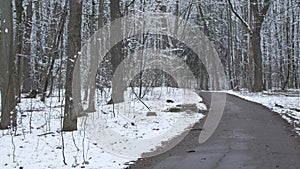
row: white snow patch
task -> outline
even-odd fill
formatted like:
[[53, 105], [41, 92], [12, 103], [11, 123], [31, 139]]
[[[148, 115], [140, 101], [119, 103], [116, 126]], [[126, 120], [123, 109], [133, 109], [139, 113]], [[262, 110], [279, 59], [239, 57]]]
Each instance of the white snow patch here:
[[[106, 147], [96, 139], [105, 136], [101, 133], [103, 128], [99, 128], [93, 130], [98, 137], [91, 136], [88, 131], [87, 116], [78, 118], [78, 130], [73, 132], [61, 132], [64, 108], [62, 101], [58, 99], [58, 93], [55, 93], [52, 97], [47, 99], [45, 103], [41, 102], [39, 98], [35, 99], [28, 99], [22, 98], [22, 102], [17, 106], [18, 112], [18, 126], [17, 131], [5, 130], [0, 132], [0, 168], [17, 168], [21, 167], [26, 168], [79, 168], [83, 167], [88, 168], [94, 168], [117, 169], [125, 168], [131, 163], [137, 159], [137, 157], [125, 157], [117, 151], [113, 152], [109, 152]], [[191, 127], [195, 122], [203, 117], [202, 113], [180, 112], [172, 113], [163, 111], [179, 104], [194, 103], [203, 110], [207, 108], [200, 102], [201, 98], [194, 93], [188, 90], [164, 88], [156, 88], [151, 91], [143, 100], [157, 116], [151, 117], [144, 116], [149, 110], [137, 99], [129, 92], [125, 93], [126, 103], [115, 104], [115, 116], [113, 116], [112, 105], [106, 105], [106, 101], [110, 96], [105, 93], [103, 95], [97, 94], [96, 112], [88, 115], [94, 119], [105, 119], [107, 127], [120, 134], [120, 141], [122, 141], [122, 135], [131, 138], [139, 140], [144, 139], [158, 138], [163, 135], [162, 141], [170, 140], [177, 135]], [[162, 143], [158, 141], [150, 144], [138, 145], [140, 149], [138, 153], [150, 151]], [[174, 126], [178, 118], [184, 118], [189, 122], [177, 127], [173, 132]], [[63, 145], [62, 140], [64, 140], [64, 153], [67, 165], [63, 163]], [[176, 101], [173, 103], [166, 103], [166, 99], [170, 99]], [[129, 149], [135, 145], [132, 143], [126, 143]], [[173, 130], [172, 134], [165, 133]], [[99, 124], [100, 127], [104, 126]]]
[[[143, 102], [150, 108], [150, 110], [130, 92], [125, 92], [125, 102], [120, 104], [115, 105], [115, 116], [112, 118], [112, 105], [104, 105], [101, 110], [106, 116], [93, 115], [88, 119], [89, 129], [87, 130], [93, 139], [97, 142], [101, 143], [105, 150], [122, 156], [131, 157], [140, 157], [141, 154], [145, 152], [150, 152], [154, 150], [159, 146], [162, 146], [162, 142], [166, 142], [179, 135], [193, 126], [198, 121], [203, 118], [204, 114], [186, 111], [187, 112], [167, 112], [168, 109], [177, 107], [181, 105], [189, 104], [193, 104], [201, 110], [206, 110], [206, 106], [201, 102], [202, 100], [198, 95], [190, 90], [178, 89], [155, 88], [147, 95], [143, 98]], [[158, 114], [156, 116], [146, 116], [149, 112]], [[167, 103], [167, 99], [175, 102], [173, 103]]]

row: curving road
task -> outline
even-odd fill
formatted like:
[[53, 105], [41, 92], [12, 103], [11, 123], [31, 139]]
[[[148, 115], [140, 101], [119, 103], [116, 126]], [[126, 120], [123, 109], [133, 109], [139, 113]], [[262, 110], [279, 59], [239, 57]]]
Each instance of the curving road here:
[[[166, 153], [152, 157], [139, 159], [135, 164], [128, 167], [130, 169], [300, 169], [300, 137], [296, 137], [291, 128], [280, 116], [266, 108], [258, 104], [246, 101], [235, 96], [227, 95], [224, 113], [220, 123], [217, 129], [209, 140], [202, 144], [198, 143], [199, 134], [204, 120], [196, 124], [185, 139], [175, 147]], [[203, 98], [206, 103], [210, 104], [210, 93], [200, 91], [199, 95]]]

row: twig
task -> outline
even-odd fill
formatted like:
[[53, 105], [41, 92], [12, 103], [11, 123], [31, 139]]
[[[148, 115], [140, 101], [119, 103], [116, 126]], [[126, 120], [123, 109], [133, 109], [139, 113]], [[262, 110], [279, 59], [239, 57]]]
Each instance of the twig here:
[[152, 110], [140, 99], [134, 91], [135, 90], [132, 90], [137, 99], [150, 111]]
[[[47, 125], [47, 121], [46, 123], [36, 128], [39, 129], [40, 129]], [[32, 116], [32, 112], [30, 117], [31, 119]], [[31, 126], [31, 120], [30, 122], [30, 128]]]
[[83, 164], [87, 163], [86, 162], [85, 155], [85, 144], [84, 146], [85, 141], [86, 127], [86, 123], [87, 117], [84, 117], [84, 125], [83, 123], [84, 127], [83, 133], [84, 131], [82, 142], [82, 148], [83, 152], [82, 150], [83, 156]]
[[11, 125], [11, 130], [10, 128], [11, 132], [11, 140], [13, 147], [13, 160], [14, 164], [16, 161], [15, 157], [16, 159], [15, 150], [16, 152], [16, 147], [14, 141], [13, 127]]
[[[30, 112], [29, 125], [29, 129], [31, 135], [32, 132], [32, 112]], [[33, 102], [31, 98], [30, 106], [32, 110], [33, 104], [32, 106]]]
[[66, 166], [67, 165], [65, 156], [65, 152], [64, 141], [63, 131], [61, 132], [62, 144], [62, 150], [63, 162]]
[[116, 115], [115, 114], [115, 107], [113, 102], [113, 119]]
[[[62, 145], [62, 150], [63, 162], [66, 166], [67, 165], [65, 155], [64, 139], [63, 131], [61, 131]], [[62, 113], [63, 111], [61, 107], [61, 124], [60, 122], [61, 126], [61, 130], [62, 129], [63, 121], [63, 114]]]
[[49, 133], [44, 133], [36, 136], [42, 137], [41, 136], [51, 135], [49, 134], [56, 134], [53, 132], [47, 132]]
[[77, 145], [75, 141], [74, 134], [72, 130], [72, 139], [75, 146], [78, 152], [80, 150]]

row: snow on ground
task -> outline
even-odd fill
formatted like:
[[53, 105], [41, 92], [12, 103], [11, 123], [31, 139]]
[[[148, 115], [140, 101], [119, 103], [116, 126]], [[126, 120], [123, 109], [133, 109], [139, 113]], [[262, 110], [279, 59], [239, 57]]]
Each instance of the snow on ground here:
[[[115, 105], [115, 117], [111, 118], [112, 105], [105, 105], [101, 108], [106, 116], [97, 116], [93, 115], [88, 118], [88, 128], [89, 134], [93, 139], [94, 141], [98, 142], [103, 146], [105, 150], [126, 157], [140, 157], [141, 154], [145, 152], [150, 152], [157, 149], [157, 146], [161, 146], [162, 142], [166, 142], [175, 136], [179, 135], [184, 131], [193, 126], [193, 124], [203, 118], [203, 114], [199, 113], [194, 113], [187, 109], [185, 112], [168, 112], [169, 109], [187, 105], [192, 109], [206, 110], [206, 106], [201, 102], [202, 100], [197, 94], [189, 90], [178, 89], [154, 88], [143, 100], [143, 102], [138, 100], [131, 92], [126, 92], [125, 102], [117, 105]], [[171, 101], [175, 103], [168, 103], [167, 100]], [[104, 134], [106, 138], [102, 138]]]
[[294, 90], [286, 92], [269, 92], [251, 93], [246, 90], [242, 90], [238, 92], [236, 91], [228, 91], [229, 94], [232, 94], [253, 102], [259, 103], [269, 108], [273, 111], [276, 112], [284, 119], [290, 124], [294, 127], [295, 132], [300, 135], [300, 91]]
[[[191, 91], [187, 90], [170, 88], [154, 88], [141, 100], [151, 109], [149, 110], [130, 91], [125, 94], [125, 103], [115, 104], [113, 112], [112, 105], [107, 105], [106, 101], [111, 97], [107, 94], [97, 95], [97, 112], [78, 118], [78, 131], [70, 132], [61, 132], [63, 112], [63, 102], [58, 99], [57, 94], [49, 99], [44, 103], [36, 99], [22, 99], [22, 101], [17, 107], [19, 112], [18, 119], [18, 126], [17, 131], [8, 130], [0, 131], [0, 168], [95, 168], [114, 169], [125, 168], [144, 152], [154, 150], [161, 145], [161, 141], [167, 141], [178, 135], [189, 128], [197, 121], [204, 116], [200, 113], [194, 113], [188, 110], [181, 112], [167, 112], [169, 108], [185, 104], [195, 104], [201, 110], [206, 110], [205, 105], [201, 103], [201, 98]], [[167, 103], [166, 100], [171, 100], [175, 103]], [[65, 161], [68, 165], [63, 164], [63, 157], [65, 157]], [[118, 136], [118, 138], [111, 138], [111, 136]], [[124, 146], [129, 151], [124, 151]]]

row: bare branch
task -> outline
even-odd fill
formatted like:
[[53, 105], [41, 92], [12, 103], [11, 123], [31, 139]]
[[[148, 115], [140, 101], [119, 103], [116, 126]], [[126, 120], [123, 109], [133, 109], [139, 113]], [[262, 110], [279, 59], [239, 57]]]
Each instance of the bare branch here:
[[150, 111], [152, 110], [149, 108], [150, 107], [146, 105], [145, 102], [143, 102], [140, 98], [139, 96], [138, 98], [138, 96], [135, 92], [132, 86], [132, 90], [137, 99]]
[[229, 6], [231, 10], [235, 15], [242, 23], [245, 28], [247, 29], [250, 34], [254, 34], [253, 33], [249, 25], [237, 12], [234, 8], [233, 5], [230, 0], [228, 0]]

